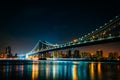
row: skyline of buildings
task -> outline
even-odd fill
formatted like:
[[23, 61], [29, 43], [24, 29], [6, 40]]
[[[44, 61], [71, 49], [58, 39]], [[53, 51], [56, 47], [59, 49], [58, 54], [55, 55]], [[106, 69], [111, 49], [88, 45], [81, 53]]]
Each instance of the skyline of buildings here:
[[7, 46], [4, 50], [0, 50], [0, 58], [17, 58], [17, 53], [14, 53], [13, 55], [12, 51], [11, 46]]
[[37, 0], [39, 1], [33, 0], [29, 0], [11, 1], [13, 0], [6, 1], [2, 0], [0, 7], [0, 80], [58, 80], [114, 80], [120, 80], [120, 7], [120, 0], [108, 0], [110, 1], [104, 0], [93, 0], [95, 1], [90, 0], [86, 1], [87, 0], [80, 0], [76, 1], [72, 0], [66, 1], [54, 1], [48, 0], [50, 1]]
[[[103, 44], [94, 45], [86, 46], [77, 48], [73, 48], [73, 51], [70, 53], [74, 54], [73, 53], [74, 50], [78, 50], [78, 52], [76, 51], [75, 53], [79, 53], [83, 54], [84, 52], [84, 56], [89, 57], [87, 56], [94, 55], [97, 53], [99, 54], [96, 55], [100, 56], [100, 54], [102, 58], [102, 56], [106, 57], [110, 56], [108, 57], [113, 56], [114, 56], [114, 53], [117, 53], [117, 56], [120, 56], [120, 51], [119, 47], [117, 47], [120, 46], [119, 43], [118, 46], [116, 46], [114, 45], [118, 44], [115, 42], [111, 43]], [[0, 52], [1, 55], [3, 56], [4, 53], [4, 56], [10, 56], [12, 54], [13, 55], [17, 55], [14, 53], [12, 53], [11, 48], [10, 46], [7, 47], [3, 50], [5, 51]], [[64, 57], [62, 56], [66, 57], [66, 56], [62, 54], [58, 56]], [[115, 47], [110, 48], [109, 45], [111, 45]], [[75, 55], [79, 56], [76, 54], [75, 54], [72, 56], [77, 56]], [[100, 53], [99, 52], [101, 49], [102, 51]], [[71, 55], [71, 54], [68, 54], [68, 56]], [[46, 55], [51, 56], [49, 54]], [[72, 49], [67, 49], [70, 50]], [[65, 51], [64, 49], [63, 51]], [[111, 52], [111, 56], [110, 54]], [[100, 47], [97, 47], [98, 46]], [[117, 50], [114, 50], [115, 49]]]
[[[80, 50], [78, 51], [76, 48], [82, 48], [82, 46], [89, 49], [88, 52], [91, 54], [96, 54], [89, 51], [91, 51], [91, 50], [95, 51], [97, 50], [93, 50], [96, 49], [98, 50], [96, 53], [97, 53], [96, 56], [99, 57], [106, 56], [107, 53], [110, 53], [108, 52], [107, 51], [104, 55], [102, 51], [99, 51], [98, 48], [99, 49], [109, 51], [111, 52], [110, 49], [115, 52], [111, 53], [112, 55], [109, 56], [114, 56], [114, 53], [118, 52], [118, 53], [120, 52], [119, 49], [118, 45], [119, 47], [120, 41], [119, 42], [120, 34], [120, 21], [119, 23], [120, 19], [120, 16], [116, 16], [115, 18], [111, 20], [107, 23], [104, 24], [104, 26], [101, 26], [97, 29], [83, 36], [78, 38], [79, 39], [75, 39], [71, 41], [66, 42], [68, 43], [61, 44], [57, 44], [55, 45], [50, 43], [46, 41], [40, 40], [38, 42], [31, 51], [28, 51], [31, 53], [24, 53], [24, 55], [32, 55], [37, 53], [41, 53], [41, 54], [47, 51], [47, 52], [54, 51], [54, 48], [57, 52], [60, 49], [72, 49], [70, 48], [76, 49], [73, 55], [72, 56], [73, 57], [77, 57], [81, 56], [79, 55], [79, 51], [82, 51], [82, 50]], [[6, 50], [5, 54], [6, 53], [8, 57], [12, 56], [11, 51], [11, 47], [8, 46], [6, 49]], [[71, 53], [72, 52], [68, 51], [69, 54], [65, 55], [65, 57], [69, 57], [71, 58]], [[112, 48], [109, 47], [111, 46], [107, 46], [111, 44], [115, 44], [113, 43], [119, 43], [119, 44], [116, 44], [115, 47], [117, 48], [113, 48], [114, 45], [111, 45]], [[100, 45], [104, 45], [104, 41], [107, 44], [109, 44], [106, 46], [102, 46]], [[116, 41], [117, 42], [112, 43], [114, 42], [112, 41]], [[92, 50], [91, 48], [93, 47], [92, 46], [94, 46]], [[118, 49], [118, 50], [114, 50], [114, 49]], [[99, 47], [99, 48], [97, 47], [98, 45]], [[84, 50], [85, 51], [86, 51], [88, 50]], [[13, 49], [15, 49], [14, 47]]]
[[[31, 3], [18, 5], [11, 3], [14, 5], [8, 4], [3, 4], [3, 7], [0, 7], [1, 12], [0, 19], [0, 28], [1, 26], [0, 33], [1, 33], [0, 36], [1, 37], [0, 42], [0, 49], [5, 47], [6, 46], [11, 45], [13, 49], [13, 53], [19, 52], [20, 54], [25, 53], [32, 49], [33, 47], [39, 39], [45, 40], [52, 43], [63, 43], [71, 40], [75, 38], [79, 38], [79, 37], [83, 36], [89, 32], [90, 32], [101, 26], [102, 26], [111, 19], [112, 19], [120, 13], [118, 8], [119, 4], [116, 1], [106, 5], [107, 1], [102, 2], [98, 4], [98, 1], [93, 1], [94, 2], [89, 1], [79, 1], [78, 3], [74, 2], [76, 3], [71, 2], [69, 3], [59, 3], [59, 2], [55, 4], [54, 3], [50, 3], [53, 5], [51, 5], [48, 3], [39, 3], [42, 5], [35, 5]], [[100, 6], [102, 5], [103, 7]], [[112, 13], [111, 11], [112, 8]], [[95, 2], [95, 5], [94, 4], [94, 3]]]
[[33, 59], [34, 61], [34, 57], [36, 60], [36, 58], [40, 59], [38, 58], [49, 58], [47, 59], [52, 58], [57, 58], [55, 59], [59, 58], [57, 59], [61, 58], [65, 58], [63, 59], [70, 58], [74, 58], [75, 60], [75, 58], [79, 59], [77, 58], [81, 59], [85, 60], [83, 59], [90, 60], [120, 60], [120, 56], [119, 52], [114, 51], [108, 52], [110, 53], [105, 53], [103, 50], [99, 49], [95, 51], [94, 52], [96, 53], [92, 53], [88, 51], [81, 51], [77, 48], [74, 49], [68, 49], [62, 50], [52, 51], [42, 54], [43, 53], [39, 54], [38, 54], [31, 56], [28, 57], [29, 59]]

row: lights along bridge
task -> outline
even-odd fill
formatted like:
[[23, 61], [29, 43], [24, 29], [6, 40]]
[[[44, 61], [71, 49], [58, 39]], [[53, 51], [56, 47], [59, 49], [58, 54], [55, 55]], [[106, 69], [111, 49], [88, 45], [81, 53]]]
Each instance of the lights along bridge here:
[[103, 43], [113, 42], [120, 41], [120, 16], [116, 16], [115, 18], [111, 20], [107, 23], [104, 24], [104, 26], [100, 26], [99, 28], [94, 31], [91, 31], [93, 32], [87, 34], [87, 35], [82, 36], [81, 38], [75, 39], [69, 42], [62, 44], [52, 44], [46, 41], [40, 41], [42, 40], [38, 41], [38, 42], [35, 46], [30, 52], [25, 55], [28, 56], [39, 54], [44, 54], [49, 52], [52, 51], [62, 50], [72, 48], [78, 47], [91, 45]]

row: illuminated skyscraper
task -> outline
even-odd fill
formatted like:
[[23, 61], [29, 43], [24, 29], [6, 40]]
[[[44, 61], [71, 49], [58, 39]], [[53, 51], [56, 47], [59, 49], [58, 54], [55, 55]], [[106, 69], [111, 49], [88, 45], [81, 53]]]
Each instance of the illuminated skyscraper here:
[[9, 45], [6, 49], [6, 53], [8, 57], [11, 57], [12, 56], [11, 51], [11, 47]]
[[97, 51], [96, 52], [96, 56], [99, 60], [99, 58], [103, 58], [103, 51], [101, 50]]
[[73, 57], [76, 58], [80, 58], [79, 50], [75, 50], [74, 53]]

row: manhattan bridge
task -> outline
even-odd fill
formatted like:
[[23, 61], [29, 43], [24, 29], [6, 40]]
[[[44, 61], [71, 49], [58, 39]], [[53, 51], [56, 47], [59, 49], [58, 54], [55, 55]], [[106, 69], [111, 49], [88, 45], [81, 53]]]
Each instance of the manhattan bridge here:
[[[43, 57], [48, 58], [71, 58], [71, 52], [73, 49], [74, 48], [85, 46], [93, 45], [98, 44], [100, 44], [107, 43], [120, 41], [120, 16], [116, 16], [116, 17], [106, 23], [102, 26], [101, 26], [97, 29], [77, 39], [75, 39], [69, 42], [67, 42], [63, 44], [52, 44], [46, 41], [39, 40], [37, 44], [35, 46], [30, 52], [26, 53], [27, 58], [28, 57], [33, 56], [31, 57], [36, 56], [40, 57], [39, 58]], [[75, 59], [76, 58], [79, 56], [75, 53], [80, 53], [76, 50], [75, 49], [73, 54]], [[62, 54], [66, 54], [66, 56], [64, 55]]]

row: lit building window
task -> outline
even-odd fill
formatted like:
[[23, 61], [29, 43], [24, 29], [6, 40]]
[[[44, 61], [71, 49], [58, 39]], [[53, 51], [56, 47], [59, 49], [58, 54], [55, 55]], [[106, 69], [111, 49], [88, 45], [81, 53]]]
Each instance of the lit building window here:
[[111, 36], [111, 34], [108, 35]]
[[96, 36], [92, 36], [93, 40], [95, 37]]
[[73, 41], [74, 43], [78, 42], [78, 39], [74, 39]]

